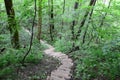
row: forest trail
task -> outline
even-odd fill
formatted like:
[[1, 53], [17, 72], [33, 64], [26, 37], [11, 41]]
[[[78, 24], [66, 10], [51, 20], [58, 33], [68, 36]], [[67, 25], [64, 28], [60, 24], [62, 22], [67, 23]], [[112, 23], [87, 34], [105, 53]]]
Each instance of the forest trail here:
[[[44, 53], [49, 56], [55, 58], [59, 60], [61, 64], [56, 70], [52, 71], [50, 76], [49, 77], [48, 75], [46, 80], [70, 80], [72, 75], [71, 73], [71, 69], [73, 65], [73, 63], [72, 59], [69, 58], [68, 55], [65, 54], [60, 52], [55, 52], [55, 48], [52, 46], [46, 43], [45, 41], [41, 40], [39, 41], [44, 45], [48, 47], [45, 51], [44, 49]], [[31, 35], [30, 31], [24, 28], [23, 29], [30, 35]]]
[[48, 47], [48, 49], [44, 50], [44, 53], [49, 56], [53, 57], [57, 59], [61, 62], [61, 64], [56, 70], [52, 71], [50, 76], [49, 77], [48, 75], [46, 80], [70, 80], [71, 76], [72, 76], [71, 71], [71, 69], [73, 65], [72, 59], [68, 58], [68, 56], [67, 55], [60, 52], [55, 52], [54, 49], [55, 51], [54, 47], [41, 40], [40, 41], [40, 42]]

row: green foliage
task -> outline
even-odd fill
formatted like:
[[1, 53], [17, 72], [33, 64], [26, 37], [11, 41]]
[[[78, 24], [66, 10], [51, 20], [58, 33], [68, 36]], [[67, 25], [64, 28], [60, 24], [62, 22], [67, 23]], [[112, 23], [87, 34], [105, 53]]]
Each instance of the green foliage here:
[[111, 53], [109, 52], [119, 53], [120, 51], [120, 38], [118, 39], [116, 39], [110, 42], [106, 43], [102, 49], [103, 49], [104, 53], [109, 53], [107, 52]]
[[[98, 47], [96, 48], [90, 48], [86, 54], [84, 54], [86, 56], [82, 57], [77, 56], [80, 58], [76, 61], [77, 67], [76, 65], [76, 70], [75, 70], [76, 72], [75, 77], [79, 79], [81, 76], [82, 80], [98, 79], [114, 80], [118, 78], [116, 77], [120, 77], [120, 68], [119, 70], [120, 66], [120, 54], [118, 53], [110, 52], [112, 53], [103, 53], [101, 49]], [[80, 53], [82, 54], [84, 53]]]
[[11, 75], [11, 72], [12, 74], [14, 70], [12, 69], [14, 68], [8, 67], [3, 68], [5, 69], [0, 70], [0, 79], [2, 79], [8, 75]]
[[55, 49], [58, 51], [66, 52], [70, 50], [72, 46], [72, 43], [70, 41], [66, 41], [65, 38], [60, 39], [56, 40], [55, 44], [53, 45], [55, 45]]
[[37, 63], [41, 61], [40, 60], [44, 57], [43, 56], [40, 51], [39, 53], [38, 51], [37, 55], [36, 53], [32, 53], [27, 56], [26, 61], [27, 62], [33, 63]]
[[0, 0], [0, 3], [4, 1], [2, 0]]
[[[11, 71], [8, 70], [7, 72], [6, 69], [9, 69], [9, 66], [13, 66], [13, 67], [18, 65], [22, 63], [21, 62], [26, 51], [23, 50], [25, 49], [16, 50], [12, 49], [8, 49], [7, 51], [1, 54], [0, 55], [0, 77], [2, 77], [2, 75], [5, 75], [11, 72]], [[30, 55], [28, 55], [27, 59], [26, 57], [25, 63], [35, 63], [39, 62], [42, 58], [43, 57], [42, 52], [37, 52], [35, 53], [30, 53]], [[34, 52], [34, 50], [32, 51]]]
[[30, 80], [37, 80], [42, 79], [46, 79], [46, 75], [43, 73], [44, 74], [40, 74], [42, 75], [40, 76], [35, 75], [30, 77]]
[[[30, 40], [26, 40], [31, 36], [29, 35], [26, 33], [25, 33], [22, 31], [20, 35], [21, 40], [20, 41], [21, 45], [25, 45], [23, 46], [21, 46], [21, 48], [17, 50], [14, 49], [9, 46], [10, 44], [8, 46], [8, 42], [10, 42], [10, 38], [9, 38], [8, 34], [1, 35], [0, 37], [0, 41], [2, 44], [0, 45], [2, 49], [2, 47], [5, 47], [6, 48], [5, 51], [0, 54], [0, 78], [5, 78], [3, 77], [11, 75], [11, 73], [16, 73], [13, 71], [17, 68], [15, 66], [22, 65], [20, 65], [24, 55], [25, 55], [26, 52], [29, 46], [28, 47], [29, 41]], [[30, 53], [27, 57], [25, 61], [25, 63], [38, 63], [43, 57], [42, 51], [40, 51], [44, 49], [43, 48], [40, 44], [38, 44], [39, 42], [34, 40], [33, 43], [32, 49]], [[25, 48], [22, 48], [23, 47]], [[13, 68], [14, 67], [16, 68]]]
[[1, 34], [0, 37], [0, 44], [1, 42], [0, 49], [1, 47], [10, 46], [10, 35], [8, 34]]
[[[54, 0], [54, 18], [55, 30], [54, 35], [55, 41], [54, 45], [57, 51], [68, 52], [72, 48], [72, 44], [74, 41], [75, 45], [75, 46], [79, 46], [80, 50], [67, 54], [72, 57], [76, 65], [75, 68], [75, 79], [90, 80], [98, 79], [104, 80], [102, 79], [109, 80], [114, 80], [118, 77], [120, 77], [120, 40], [115, 38], [120, 37], [120, 13], [120, 8], [119, 10], [120, 5], [120, 1], [118, 0], [112, 0], [112, 2], [110, 8], [108, 8], [108, 2], [110, 0], [98, 0], [94, 8], [92, 16], [90, 22], [89, 21], [89, 17], [88, 15], [84, 25], [81, 29], [81, 35], [80, 35], [78, 40], [72, 40], [71, 27], [72, 21], [76, 20], [76, 24], [74, 27], [74, 33], [76, 34], [78, 31], [81, 21], [82, 21], [87, 10], [89, 10], [93, 7], [88, 6], [90, 1], [86, 0], [78, 0], [79, 4], [79, 8], [75, 11], [74, 8], [74, 4], [76, 0], [66, 0], [65, 7], [65, 11], [63, 15], [63, 0]], [[0, 78], [3, 76], [8, 75], [13, 72], [12, 68], [9, 66], [14, 66], [19, 65], [22, 59], [28, 48], [30, 39], [30, 35], [27, 33], [21, 28], [19, 28], [20, 36], [20, 43], [22, 48], [18, 49], [20, 50], [15, 50], [11, 48], [10, 43], [10, 36], [6, 27], [7, 27], [7, 18], [5, 10], [4, 1], [0, 0], [0, 49], [5, 48], [6, 50], [0, 53]], [[14, 10], [15, 8], [16, 19], [18, 26], [27, 28], [31, 30], [30, 28], [32, 23], [34, 12], [34, 0], [23, 0], [21, 1], [17, 0], [13, 0]], [[49, 20], [49, 11], [50, 9], [48, 4], [48, 0], [43, 0], [42, 7], [43, 5], [42, 12], [42, 25], [43, 39], [48, 40], [50, 44], [51, 43], [53, 43], [49, 41], [50, 35], [48, 39], [49, 31], [49, 22], [52, 20]], [[34, 40], [33, 43], [32, 49], [30, 53], [27, 57], [25, 61], [27, 63], [35, 63], [42, 59], [43, 57], [42, 52], [43, 48], [44, 47], [39, 44], [39, 41]], [[88, 25], [88, 29], [85, 38], [85, 45], [81, 44], [83, 38], [84, 32], [85, 31], [87, 26], [85, 25]], [[90, 46], [86, 45], [88, 43], [86, 42], [91, 42], [90, 45], [95, 45], [93, 44], [101, 45], [103, 45], [98, 47], [96, 46]], [[33, 79], [38, 79], [38, 76], [33, 76], [32, 80]], [[103, 23], [100, 28], [100, 25], [103, 20]], [[82, 47], [86, 48], [88, 49], [82, 49]], [[36, 18], [36, 22], [37, 24], [37, 20]], [[42, 76], [44, 77], [44, 73]]]
[[0, 55], [1, 56], [0, 59], [0, 67], [3, 68], [7, 66], [8, 65], [16, 63], [17, 60], [15, 56], [17, 55], [15, 53], [11, 53], [14, 51], [10, 50], [8, 51], [7, 52], [2, 54], [3, 55]]

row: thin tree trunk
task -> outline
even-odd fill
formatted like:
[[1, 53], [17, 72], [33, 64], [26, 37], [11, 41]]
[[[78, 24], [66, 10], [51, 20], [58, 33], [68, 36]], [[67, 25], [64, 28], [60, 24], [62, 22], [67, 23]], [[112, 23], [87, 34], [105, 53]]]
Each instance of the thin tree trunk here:
[[8, 23], [9, 27], [8, 27], [10, 31], [11, 37], [11, 43], [14, 48], [18, 49], [20, 47], [19, 40], [19, 33], [17, 27], [16, 21], [15, 18], [15, 14], [13, 6], [12, 0], [4, 0], [5, 5], [8, 18]]
[[64, 0], [63, 11], [63, 15], [65, 11], [65, 5], [66, 1]]
[[30, 52], [32, 47], [34, 34], [34, 29], [33, 31], [35, 23], [36, 13], [37, 9], [36, 0], [34, 0], [34, 5], [35, 3], [34, 7], [35, 5], [34, 10], [34, 16], [32, 24], [32, 31], [31, 36], [29, 49], [28, 50], [25, 54], [22, 60], [22, 64], [24, 65], [25, 60], [28, 55]]
[[50, 9], [49, 15], [50, 14], [49, 16], [50, 18], [49, 22], [50, 21], [49, 25], [50, 23], [50, 33], [51, 41], [55, 40], [54, 39], [54, 33], [53, 35], [54, 31], [54, 11], [53, 4], [53, 0], [50, 0], [48, 1]]
[[[82, 30], [81, 29], [84, 25], [86, 21], [87, 17], [89, 13], [89, 10], [87, 10], [84, 16], [82, 21], [81, 21], [79, 29], [75, 37], [76, 37], [77, 40], [78, 38], [79, 37]], [[89, 6], [93, 6], [95, 1], [97, 0], [91, 0], [89, 4]]]
[[[66, 1], [64, 0], [63, 6], [63, 10], [62, 15], [64, 15], [65, 9], [65, 5]], [[64, 22], [62, 18], [62, 22], [61, 33], [62, 31], [64, 26]]]
[[38, 30], [37, 39], [40, 40], [41, 39], [41, 35], [42, 25], [42, 0], [38, 0], [38, 4], [39, 2], [38, 7]]
[[95, 4], [96, 4], [96, 0], [95, 0], [93, 4], [93, 6], [89, 16], [88, 24], [87, 24], [83, 37], [82, 44], [86, 43], [85, 42], [85, 39], [89, 25], [89, 24], [91, 21], [92, 16]]
[[[75, 26], [77, 21], [75, 19], [72, 21], [71, 30], [73, 43], [72, 44], [72, 48], [76, 47], [75, 46], [75, 40], [74, 42], [75, 38], [74, 26]], [[78, 10], [79, 0], [76, 0], [74, 6], [74, 10], [75, 12], [77, 8]], [[75, 13], [74, 16], [76, 16]]]
[[[72, 22], [71, 29], [72, 37], [73, 41], [75, 39], [74, 28], [75, 24], [76, 26], [76, 20], [73, 20]], [[77, 8], [78, 10], [79, 0], [77, 0], [75, 3], [74, 8], [75, 12]], [[74, 13], [74, 15], [75, 15], [75, 14]]]
[[[108, 13], [107, 11], [102, 18], [101, 22], [99, 26], [100, 27], [102, 27], [104, 25], [104, 21]], [[100, 42], [100, 38], [98, 36], [96, 39], [97, 44], [98, 43]], [[108, 8], [109, 10], [112, 0], [110, 0], [108, 6]]]
[[[107, 11], [104, 16], [103, 16], [100, 24], [99, 27], [103, 27], [102, 26], [104, 23], [104, 21], [107, 15]], [[112, 0], [109, 1], [108, 10], [110, 7], [110, 3], [111, 5]]]

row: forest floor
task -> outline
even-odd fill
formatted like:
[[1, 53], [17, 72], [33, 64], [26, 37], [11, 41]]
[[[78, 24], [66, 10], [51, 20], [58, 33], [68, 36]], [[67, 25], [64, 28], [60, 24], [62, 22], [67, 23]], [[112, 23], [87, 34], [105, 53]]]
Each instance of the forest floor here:
[[60, 64], [58, 60], [57, 60], [52, 57], [50, 57], [46, 55], [44, 55], [43, 59], [39, 61], [36, 63], [25, 63], [25, 66], [20, 66], [16, 67], [14, 66], [10, 68], [15, 70], [10, 74], [9, 75], [5, 74], [7, 75], [2, 77], [4, 78], [0, 78], [0, 80], [46, 80], [47, 76], [50, 76], [51, 72], [52, 71], [56, 69]]
[[[42, 61], [39, 62], [41, 63], [35, 64], [27, 64], [27, 66], [19, 69], [20, 70], [16, 72], [18, 72], [18, 79], [16, 80], [70, 80], [72, 75], [71, 72], [71, 68], [73, 67], [73, 63], [72, 59], [69, 58], [68, 55], [65, 54], [60, 52], [55, 52], [55, 48], [52, 46], [46, 43], [46, 42], [41, 40], [40, 42], [47, 47], [48, 47], [48, 48], [44, 50], [44, 55], [46, 55], [48, 56], [44, 56], [44, 57]], [[24, 29], [27, 33], [29, 33], [30, 36], [31, 34], [28, 30]]]
[[[47, 46], [44, 47], [46, 48], [42, 49], [38, 49], [42, 52], [38, 54], [40, 54], [43, 53], [43, 58], [40, 60], [34, 63], [30, 62], [32, 63], [25, 63], [25, 66], [21, 66], [21, 64], [12, 65], [10, 66], [10, 70], [12, 70], [12, 72], [10, 72], [10, 74], [6, 74], [6, 73], [10, 71], [7, 70], [7, 72], [5, 70], [5, 75], [6, 76], [2, 76], [2, 79], [0, 76], [0, 80], [46, 80], [47, 76], [50, 76], [52, 71], [56, 70], [61, 64], [59, 60], [55, 58], [54, 58], [51, 56], [44, 54], [44, 49], [46, 50]], [[30, 32], [26, 32], [28, 33], [24, 36], [26, 37], [26, 35], [29, 39], [30, 35]], [[22, 37], [22, 34], [21, 35]]]
[[[48, 47], [49, 48], [44, 50], [45, 55], [43, 59], [39, 62], [41, 63], [35, 64], [27, 64], [27, 66], [25, 67], [21, 67], [17, 72], [16, 70], [17, 74], [18, 72], [17, 77], [18, 75], [17, 80], [70, 80], [72, 75], [71, 73], [71, 69], [73, 66], [72, 60], [70, 58], [69, 59], [67, 55], [60, 52], [56, 52], [54, 51], [54, 47], [52, 47], [52, 46], [48, 44], [43, 41], [40, 42]], [[47, 55], [49, 56], [46, 56]]]
[[18, 72], [17, 77], [18, 75], [17, 80], [46, 80], [47, 76], [50, 75], [51, 71], [55, 70], [60, 64], [59, 65], [59, 61], [53, 58], [46, 55], [45, 54], [43, 58], [39, 63], [35, 64], [30, 64], [32, 63], [26, 65], [28, 66], [25, 67], [21, 67]]

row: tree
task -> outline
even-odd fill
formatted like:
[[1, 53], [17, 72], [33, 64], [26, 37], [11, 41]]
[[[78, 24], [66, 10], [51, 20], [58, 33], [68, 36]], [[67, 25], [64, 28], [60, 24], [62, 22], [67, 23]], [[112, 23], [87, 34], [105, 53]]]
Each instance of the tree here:
[[[63, 5], [63, 9], [62, 14], [63, 16], [65, 12], [65, 8], [66, 0], [64, 0]], [[62, 22], [61, 25], [62, 23], [61, 31], [61, 33], [64, 26], [64, 20], [62, 18]]]
[[[71, 29], [72, 36], [72, 40], [74, 41], [75, 40], [75, 36], [74, 27], [76, 25], [76, 21], [75, 18], [72, 22]], [[74, 8], [75, 12], [77, 8], [78, 10], [79, 0], [77, 0], [78, 1], [75, 1]], [[75, 43], [73, 42], [73, 47], [75, 46]], [[76, 16], [75, 13], [74, 16]]]
[[[103, 17], [102, 15], [102, 19], [100, 23], [99, 27], [103, 27], [102, 26], [104, 23], [104, 21], [106, 17], [108, 12], [107, 11], [104, 15]], [[110, 0], [108, 6], [108, 8], [109, 10], [112, 0]]]
[[38, 7], [38, 30], [37, 39], [40, 40], [41, 36], [42, 24], [42, 0], [38, 0], [38, 4], [39, 2]]
[[50, 21], [49, 25], [50, 29], [50, 33], [51, 41], [55, 40], [53, 39], [54, 33], [53, 35], [54, 31], [54, 11], [53, 4], [54, 4], [53, 0], [48, 0], [49, 8], [50, 12], [49, 10], [49, 21]]
[[[100, 21], [99, 28], [101, 28], [104, 24], [105, 19], [108, 13], [109, 12], [105, 12], [105, 14], [103, 15], [101, 20]], [[108, 7], [107, 8], [109, 9], [111, 5], [112, 0], [110, 0], [108, 3]], [[99, 41], [100, 43], [100, 39], [102, 36], [98, 37], [96, 39], [97, 44]], [[104, 3], [105, 5], [105, 2]]]
[[28, 50], [25, 54], [23, 58], [21, 64], [22, 62], [23, 66], [26, 58], [29, 54], [32, 48], [33, 41], [34, 33], [34, 29], [33, 31], [35, 24], [36, 15], [37, 9], [36, 0], [34, 0], [34, 16], [32, 24], [32, 30], [31, 34], [30, 45]]
[[11, 36], [11, 43], [14, 48], [18, 49], [20, 47], [19, 42], [19, 33], [17, 28], [17, 24], [15, 18], [15, 14], [13, 6], [12, 0], [4, 0], [5, 5], [8, 18], [8, 25], [9, 27], [8, 28], [10, 32]]
[[[93, 3], [93, 7], [92, 5], [91, 12], [89, 14], [88, 24], [86, 26], [85, 33], [84, 31], [82, 43], [84, 44], [85, 43], [85, 39], [89, 25], [89, 24], [91, 21], [92, 15], [94, 10], [94, 6], [95, 6], [97, 0], [94, 0]], [[91, 40], [91, 39], [90, 38], [90, 40]]]
[[[80, 21], [80, 26], [78, 31], [76, 35], [76, 39], [79, 37], [82, 30], [81, 29], [84, 25], [88, 16], [90, 10], [88, 9], [85, 14], [81, 22]], [[90, 0], [89, 6], [91, 7], [95, 5], [96, 0]]]
[[[76, 24], [76, 20], [73, 20], [72, 22], [71, 29], [72, 35], [72, 39], [74, 39], [74, 27]], [[78, 10], [79, 0], [77, 0], [74, 5], [74, 8], [75, 12], [77, 8]]]

